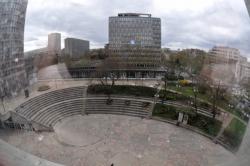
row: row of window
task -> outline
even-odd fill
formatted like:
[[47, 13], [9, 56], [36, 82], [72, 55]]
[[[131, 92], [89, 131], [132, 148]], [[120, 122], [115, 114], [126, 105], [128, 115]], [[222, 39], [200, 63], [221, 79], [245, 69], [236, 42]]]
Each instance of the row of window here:
[[161, 22], [160, 19], [161, 18], [151, 18], [135, 17], [110, 17], [109, 22], [111, 23], [126, 22], [130, 22], [145, 23], [151, 23], [153, 22], [159, 24]]
[[120, 42], [120, 43], [116, 41], [112, 41], [108, 42], [110, 43], [110, 48], [119, 49], [125, 47], [140, 47], [137, 49], [142, 48], [150, 48], [154, 49], [155, 48], [160, 49], [161, 45], [161, 43], [159, 42], [153, 42], [145, 43], [147, 42], [141, 43], [137, 43], [133, 45], [132, 45], [129, 43], [125, 41], [126, 42]]
[[24, 67], [17, 67], [15, 68], [14, 68], [3, 70], [0, 71], [0, 75], [1, 77], [5, 77], [10, 76], [21, 71], [24, 71]]
[[152, 29], [152, 28], [160, 30], [161, 28], [161, 26], [159, 25], [156, 26], [151, 24], [137, 24], [139, 23], [133, 24], [120, 23], [118, 24], [109, 24], [109, 28], [114, 28], [118, 29], [123, 28], [130, 29], [128, 28], [134, 29], [138, 28], [143, 29], [149, 28]]

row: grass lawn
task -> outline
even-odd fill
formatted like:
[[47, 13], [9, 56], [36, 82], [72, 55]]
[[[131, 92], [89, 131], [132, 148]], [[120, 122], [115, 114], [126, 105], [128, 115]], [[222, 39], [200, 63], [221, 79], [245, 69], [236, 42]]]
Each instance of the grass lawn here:
[[[246, 122], [248, 122], [248, 118], [247, 118], [238, 110], [233, 109], [229, 107], [229, 105], [226, 101], [222, 100], [221, 99], [218, 103], [217, 101], [217, 106], [223, 109], [228, 112], [229, 112], [245, 121]], [[192, 87], [181, 87], [179, 88], [174, 85], [171, 85], [167, 86], [167, 88], [181, 93], [186, 96], [192, 96], [193, 98], [193, 94]], [[209, 97], [208, 95], [198, 93], [197, 98], [198, 98], [204, 101], [205, 102], [212, 103], [212, 101]]]
[[203, 115], [197, 114], [199, 115], [194, 116], [190, 116], [188, 122], [189, 125], [199, 128], [199, 129], [208, 134], [215, 137], [219, 132], [222, 126], [222, 122], [219, 121], [215, 119], [207, 117]]
[[246, 125], [242, 123], [242, 122], [235, 118], [233, 119], [232, 120], [228, 126], [225, 130], [223, 134], [226, 139], [227, 142], [231, 145], [233, 149], [238, 149], [241, 143], [245, 133], [246, 129]]
[[[169, 86], [166, 88], [173, 90], [174, 90], [181, 93], [186, 96], [191, 96], [193, 97], [194, 95], [192, 87], [187, 87], [189, 86], [185, 87], [181, 87], [179, 88], [173, 85]], [[202, 94], [198, 93], [197, 96], [199, 98], [205, 101], [210, 102], [211, 102], [211, 99], [210, 101], [209, 96]]]
[[215, 119], [207, 117], [202, 115], [196, 114], [188, 108], [184, 108], [171, 106], [163, 105], [165, 104], [159, 104], [159, 103], [155, 105], [153, 113], [153, 116], [155, 116], [170, 120], [177, 120], [179, 112], [183, 112], [189, 115], [188, 125], [189, 123], [189, 125], [197, 128], [207, 134], [212, 136], [216, 136], [220, 130], [221, 129], [222, 123], [219, 121]]

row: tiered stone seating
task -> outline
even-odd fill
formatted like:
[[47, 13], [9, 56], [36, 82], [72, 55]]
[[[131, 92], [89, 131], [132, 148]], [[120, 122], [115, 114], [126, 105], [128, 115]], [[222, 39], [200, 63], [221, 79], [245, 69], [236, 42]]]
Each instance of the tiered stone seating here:
[[67, 117], [78, 115], [82, 114], [84, 110], [84, 100], [82, 99], [76, 99], [74, 100], [70, 100], [62, 102], [52, 105], [52, 106], [45, 109], [36, 114], [32, 119], [37, 122], [44, 125], [49, 127], [53, 127], [57, 122]]
[[[139, 117], [145, 118], [148, 117], [149, 112], [151, 108], [151, 103], [148, 104], [150, 105], [145, 106], [142, 101], [129, 100], [129, 98], [127, 99], [121, 99], [115, 98], [111, 104], [107, 104], [107, 99], [103, 98], [98, 98], [94, 99], [87, 99], [85, 109], [85, 113], [88, 114], [112, 114], [123, 115]], [[126, 104], [126, 101], [130, 101], [130, 104]]]
[[67, 117], [76, 115], [87, 114], [112, 114], [132, 116], [145, 118], [149, 116], [149, 112], [151, 111], [152, 107], [151, 99], [147, 98], [140, 98], [125, 96], [112, 96], [113, 100], [110, 104], [107, 104], [107, 96], [103, 95], [91, 95], [86, 97], [86, 87], [73, 87], [49, 92], [33, 98], [25, 102], [15, 109], [16, 112], [29, 120], [48, 127], [51, 128], [59, 121]]
[[68, 100], [71, 100], [85, 97], [85, 93], [86, 87], [71, 87], [73, 88], [68, 88], [54, 91], [43, 94], [39, 96], [33, 98], [25, 102], [15, 109], [16, 112], [22, 115], [28, 119], [29, 119], [41, 110], [52, 105], [53, 104]]

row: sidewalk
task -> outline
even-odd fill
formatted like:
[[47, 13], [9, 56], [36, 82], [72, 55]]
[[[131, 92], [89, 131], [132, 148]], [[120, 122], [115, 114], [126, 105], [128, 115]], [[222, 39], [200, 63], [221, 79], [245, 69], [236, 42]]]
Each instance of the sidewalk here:
[[58, 164], [42, 159], [37, 157], [20, 150], [8, 144], [1, 140], [0, 141], [0, 165], [3, 166], [63, 166]]

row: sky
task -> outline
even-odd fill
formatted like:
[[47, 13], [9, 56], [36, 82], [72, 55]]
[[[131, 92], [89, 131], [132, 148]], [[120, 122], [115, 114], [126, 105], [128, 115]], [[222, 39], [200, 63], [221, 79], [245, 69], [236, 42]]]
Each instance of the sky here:
[[55, 32], [60, 32], [63, 39], [67, 37], [74, 37], [90, 41], [91, 48], [102, 48], [108, 41], [108, 16], [116, 16], [118, 13], [127, 12], [151, 13], [155, 17], [161, 18], [162, 26], [162, 47], [166, 47], [174, 49], [197, 48], [208, 50], [215, 46], [227, 46], [240, 49], [243, 56], [247, 56], [250, 60], [250, 19], [245, 5], [244, 0], [159, 0], [29, 0], [27, 11], [25, 31], [25, 51], [39, 48], [46, 47], [47, 43], [47, 34]]

